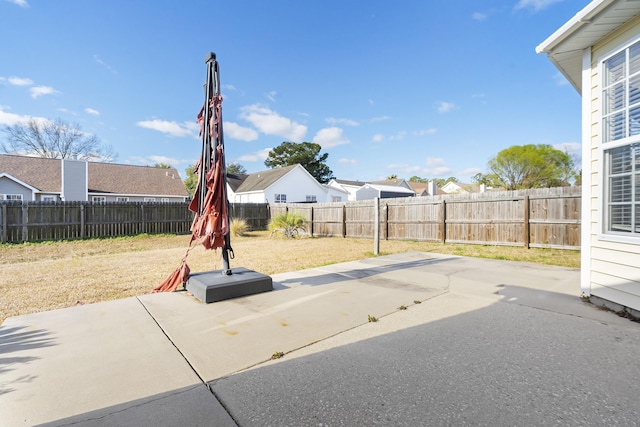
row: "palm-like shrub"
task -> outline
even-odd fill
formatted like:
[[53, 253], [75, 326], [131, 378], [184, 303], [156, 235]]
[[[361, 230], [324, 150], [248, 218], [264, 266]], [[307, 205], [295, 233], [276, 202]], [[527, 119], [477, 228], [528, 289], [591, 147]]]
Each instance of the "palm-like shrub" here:
[[269, 223], [269, 229], [272, 235], [275, 233], [280, 233], [287, 238], [294, 238], [301, 231], [305, 231], [306, 223], [306, 219], [300, 214], [296, 212], [288, 212], [286, 213], [278, 214], [271, 219]]

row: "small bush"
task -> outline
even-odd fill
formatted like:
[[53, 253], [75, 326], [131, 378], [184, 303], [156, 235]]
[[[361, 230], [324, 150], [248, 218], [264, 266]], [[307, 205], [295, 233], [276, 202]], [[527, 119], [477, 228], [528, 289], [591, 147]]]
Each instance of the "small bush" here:
[[269, 229], [272, 234], [277, 233], [281, 233], [287, 238], [293, 238], [298, 235], [300, 231], [305, 231], [306, 219], [300, 214], [296, 212], [286, 212], [288, 213], [279, 214], [272, 218], [269, 224]]
[[230, 220], [229, 226], [230, 234], [237, 237], [244, 236], [248, 230], [249, 226], [246, 220], [242, 219], [235, 218]]

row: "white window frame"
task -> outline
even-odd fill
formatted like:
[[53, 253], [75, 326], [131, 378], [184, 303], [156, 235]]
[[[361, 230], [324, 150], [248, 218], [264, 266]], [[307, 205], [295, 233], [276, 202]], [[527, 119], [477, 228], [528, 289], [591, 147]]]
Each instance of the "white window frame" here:
[[129, 197], [118, 196], [120, 197], [116, 197], [115, 201], [118, 202], [129, 202]]
[[317, 198], [316, 195], [306, 195], [306, 202], [317, 202]]
[[42, 195], [40, 200], [43, 202], [56, 202], [57, 200], [56, 196], [50, 195]]
[[340, 196], [332, 196], [331, 198], [331, 202], [342, 202], [342, 197]]
[[144, 200], [144, 202], [156, 202], [156, 198], [154, 197], [145, 197]]
[[170, 203], [170, 198], [161, 198], [160, 201], [162, 203]]
[[[601, 107], [601, 140], [599, 152], [601, 160], [602, 186], [601, 198], [602, 206], [600, 237], [604, 240], [608, 240], [637, 243], [640, 238], [640, 124], [640, 63], [640, 36], [611, 52], [602, 58], [599, 64]], [[608, 83], [607, 62], [624, 58], [622, 69], [613, 81]], [[612, 224], [612, 210], [617, 208], [621, 212], [628, 207], [628, 223]], [[611, 156], [621, 152], [630, 156], [627, 162], [621, 162], [612, 174]], [[615, 201], [611, 192], [613, 179], [621, 187]], [[608, 119], [616, 116], [621, 119], [617, 126], [608, 127]], [[629, 55], [633, 49], [635, 55], [632, 62]], [[633, 63], [634, 69], [630, 74], [629, 63]]]
[[21, 194], [4, 194], [4, 200], [11, 201], [23, 201], [23, 195]]
[[274, 195], [274, 203], [287, 203], [287, 198], [286, 194], [276, 193]]
[[106, 203], [107, 199], [106, 200], [106, 196], [92, 196], [92, 197], [91, 201], [94, 203]]

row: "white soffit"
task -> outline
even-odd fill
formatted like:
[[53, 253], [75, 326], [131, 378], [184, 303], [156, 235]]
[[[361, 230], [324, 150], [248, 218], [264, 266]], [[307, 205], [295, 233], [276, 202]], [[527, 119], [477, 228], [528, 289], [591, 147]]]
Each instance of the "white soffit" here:
[[536, 48], [537, 54], [546, 53], [555, 66], [559, 69], [577, 90], [581, 93], [582, 57], [583, 50], [595, 44], [600, 40], [620, 27], [640, 13], [640, 0], [594, 0], [572, 18]]

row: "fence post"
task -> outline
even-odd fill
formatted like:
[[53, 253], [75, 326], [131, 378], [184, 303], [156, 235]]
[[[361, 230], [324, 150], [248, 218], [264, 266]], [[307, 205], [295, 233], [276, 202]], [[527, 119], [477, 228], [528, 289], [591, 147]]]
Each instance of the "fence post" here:
[[25, 202], [22, 205], [22, 241], [27, 243], [28, 239], [28, 206]]
[[2, 204], [2, 235], [1, 239], [2, 243], [6, 243], [7, 241], [7, 233], [8, 235], [7, 226], [7, 208], [6, 204]]
[[85, 211], [85, 204], [81, 204], [80, 207], [80, 236], [81, 238], [85, 238]]
[[146, 225], [144, 208], [144, 204], [141, 204], [141, 225], [142, 233], [146, 233]]
[[314, 210], [313, 206], [311, 206], [310, 219], [311, 223], [310, 228], [311, 237], [313, 237], [314, 233]]
[[442, 199], [441, 216], [441, 226], [442, 234], [441, 243], [444, 244], [446, 243], [446, 200]]
[[345, 238], [346, 238], [347, 233], [346, 226], [346, 205], [343, 204], [342, 215], [342, 237]]
[[384, 240], [388, 240], [389, 230], [389, 212], [388, 203], [384, 203]]
[[524, 229], [523, 233], [524, 247], [528, 249], [530, 248], [530, 206], [529, 195], [524, 195]]
[[380, 230], [380, 198], [376, 197], [374, 200], [374, 255], [378, 255], [380, 246], [380, 238], [379, 234]]

